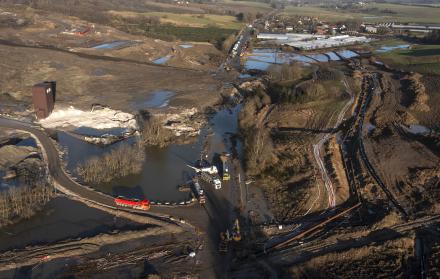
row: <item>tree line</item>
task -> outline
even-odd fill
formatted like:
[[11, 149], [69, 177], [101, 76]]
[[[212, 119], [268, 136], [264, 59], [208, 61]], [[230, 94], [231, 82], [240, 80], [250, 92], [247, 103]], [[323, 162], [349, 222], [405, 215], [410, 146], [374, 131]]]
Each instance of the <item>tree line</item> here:
[[131, 145], [123, 144], [101, 157], [93, 157], [77, 167], [77, 172], [83, 179], [87, 183], [97, 184], [110, 181], [113, 179], [140, 172], [145, 158], [145, 154], [140, 144]]
[[28, 218], [35, 214], [35, 212], [47, 203], [55, 194], [54, 188], [52, 186], [41, 180], [33, 187], [29, 185], [9, 188], [9, 189], [0, 193], [0, 227], [2, 227], [24, 218]]

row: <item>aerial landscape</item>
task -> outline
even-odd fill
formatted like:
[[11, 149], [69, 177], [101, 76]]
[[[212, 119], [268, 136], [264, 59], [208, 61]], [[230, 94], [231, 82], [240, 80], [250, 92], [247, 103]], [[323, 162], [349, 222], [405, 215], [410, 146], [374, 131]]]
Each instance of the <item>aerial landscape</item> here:
[[190, 0], [0, 0], [0, 278], [420, 278], [440, 278], [440, 3], [436, 0]]

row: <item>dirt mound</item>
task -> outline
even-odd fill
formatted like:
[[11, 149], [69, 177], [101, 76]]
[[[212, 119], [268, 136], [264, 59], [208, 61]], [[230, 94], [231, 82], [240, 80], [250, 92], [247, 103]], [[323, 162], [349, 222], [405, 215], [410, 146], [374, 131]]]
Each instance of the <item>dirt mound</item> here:
[[427, 93], [424, 85], [422, 81], [422, 75], [417, 73], [413, 73], [408, 75], [402, 80], [402, 84], [404, 88], [406, 94], [403, 95], [402, 104], [407, 107], [413, 111], [430, 112], [430, 108], [428, 104], [429, 97]]
[[414, 266], [414, 260], [411, 255], [413, 254], [414, 239], [408, 237], [404, 237], [396, 240], [387, 242], [382, 246], [367, 246], [338, 253], [332, 253], [314, 258], [303, 264], [297, 265], [289, 270], [291, 275], [295, 278], [398, 278], [412, 273]]

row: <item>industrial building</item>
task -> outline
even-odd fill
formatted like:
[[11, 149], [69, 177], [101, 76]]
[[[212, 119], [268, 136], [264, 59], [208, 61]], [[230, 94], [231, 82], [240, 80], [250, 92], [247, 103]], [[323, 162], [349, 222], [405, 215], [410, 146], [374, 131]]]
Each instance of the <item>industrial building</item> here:
[[357, 44], [366, 43], [372, 40], [364, 36], [359, 37], [357, 36], [342, 35], [338, 36], [333, 36], [310, 34], [297, 34], [293, 33], [279, 34], [262, 33], [257, 36], [258, 39], [265, 40], [275, 40], [274, 44], [275, 43], [282, 45], [287, 45], [292, 47], [298, 50], [312, 50], [346, 46]]
[[364, 43], [372, 41], [370, 39], [364, 36], [360, 37], [345, 35], [335, 36], [322, 39], [303, 41], [298, 41], [285, 43], [285, 45], [288, 45], [296, 49], [301, 50], [312, 50], [330, 48], [337, 47], [346, 46]]
[[38, 119], [42, 119], [49, 116], [53, 110], [56, 97], [56, 81], [46, 81], [41, 83], [35, 84], [32, 88], [32, 98], [35, 112]]

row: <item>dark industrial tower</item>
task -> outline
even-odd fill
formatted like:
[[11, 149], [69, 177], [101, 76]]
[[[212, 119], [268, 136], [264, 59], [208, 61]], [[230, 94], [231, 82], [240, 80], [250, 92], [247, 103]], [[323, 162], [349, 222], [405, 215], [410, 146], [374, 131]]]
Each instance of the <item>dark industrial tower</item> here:
[[32, 96], [34, 107], [35, 112], [38, 119], [42, 119], [49, 116], [53, 110], [55, 101], [56, 93], [56, 81], [46, 81], [42, 83], [36, 84], [32, 87]]

